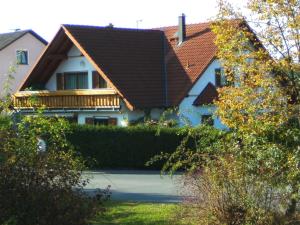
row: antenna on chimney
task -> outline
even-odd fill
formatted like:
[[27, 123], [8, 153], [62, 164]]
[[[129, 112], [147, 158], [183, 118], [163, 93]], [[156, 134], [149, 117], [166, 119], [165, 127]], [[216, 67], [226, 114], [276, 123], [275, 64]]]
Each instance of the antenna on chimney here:
[[18, 28], [13, 28], [15, 29], [9, 29], [12, 30], [14, 32], [20, 31], [22, 29]]
[[109, 23], [106, 27], [107, 28], [114, 28], [114, 27], [113, 23]]

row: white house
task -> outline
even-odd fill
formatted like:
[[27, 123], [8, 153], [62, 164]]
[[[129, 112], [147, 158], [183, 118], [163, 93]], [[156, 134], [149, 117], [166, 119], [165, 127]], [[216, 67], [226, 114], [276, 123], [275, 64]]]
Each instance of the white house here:
[[[211, 123], [218, 128], [224, 128], [218, 118], [211, 118], [214, 110], [213, 101], [217, 96], [216, 88], [222, 84], [220, 64], [216, 58], [216, 47], [214, 43], [214, 35], [210, 28], [210, 23], [203, 23], [186, 25], [184, 14], [179, 19], [179, 25], [147, 30], [104, 27], [69, 25], [62, 25], [54, 39], [48, 46], [41, 57], [22, 84], [14, 97], [14, 104], [15, 108], [26, 114], [34, 113], [35, 106], [44, 106], [47, 114], [64, 116], [81, 124], [107, 124], [123, 126], [146, 117], [158, 120], [164, 110], [174, 107], [178, 108], [178, 122], [183, 125], [185, 117], [193, 126], [205, 122]], [[28, 100], [33, 96], [37, 97], [33, 102]]]
[[13, 93], [16, 91], [23, 81], [29, 70], [34, 64], [47, 44], [45, 40], [33, 31], [31, 30], [23, 30], [15, 32], [5, 33], [0, 34], [0, 90], [4, 91], [3, 88], [8, 79], [9, 67], [12, 66], [15, 68], [15, 73], [12, 74], [14, 79], [10, 80], [10, 88]]

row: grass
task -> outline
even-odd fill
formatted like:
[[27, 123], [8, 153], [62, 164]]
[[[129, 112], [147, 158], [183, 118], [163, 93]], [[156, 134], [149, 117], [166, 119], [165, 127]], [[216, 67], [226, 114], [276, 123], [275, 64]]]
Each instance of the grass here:
[[176, 213], [179, 209], [179, 206], [175, 204], [146, 203], [122, 202], [117, 202], [111, 201], [105, 205], [107, 210], [104, 215], [100, 215], [93, 220], [92, 223], [94, 225], [138, 225], [180, 225], [185, 224], [175, 219]]

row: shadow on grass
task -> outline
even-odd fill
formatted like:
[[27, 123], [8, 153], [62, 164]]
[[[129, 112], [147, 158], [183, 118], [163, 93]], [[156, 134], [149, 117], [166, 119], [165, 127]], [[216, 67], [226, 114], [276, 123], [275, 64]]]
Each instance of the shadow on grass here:
[[144, 203], [122, 202], [110, 202], [106, 205], [107, 211], [102, 215], [100, 215], [93, 220], [92, 223], [94, 225], [114, 225], [118, 224], [127, 225], [179, 225], [181, 224], [174, 219], [174, 215], [176, 214], [176, 210], [178, 210], [178, 206], [174, 204], [162, 204]]
[[[113, 190], [111, 190], [112, 194], [112, 197], [111, 197], [113, 201], [126, 202], [130, 201], [133, 202], [140, 202], [159, 203], [177, 203], [182, 202], [182, 197], [178, 195], [165, 194], [155, 193], [132, 193]], [[85, 188], [85, 192], [92, 196], [95, 192], [96, 194], [96, 189], [91, 189]]]

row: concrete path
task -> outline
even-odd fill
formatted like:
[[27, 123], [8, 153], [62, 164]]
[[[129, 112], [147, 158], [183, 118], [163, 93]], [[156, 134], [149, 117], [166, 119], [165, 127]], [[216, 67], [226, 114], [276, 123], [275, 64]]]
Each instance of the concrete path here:
[[156, 202], [163, 202], [168, 203], [181, 201], [180, 193], [181, 176], [180, 174], [176, 174], [171, 177], [168, 175], [161, 176], [159, 171], [131, 171], [120, 170], [116, 171], [88, 171], [83, 174], [90, 179], [90, 183], [86, 186], [85, 190], [88, 192], [93, 192], [98, 188], [103, 189], [110, 185], [112, 193], [112, 200], [129, 201]]

